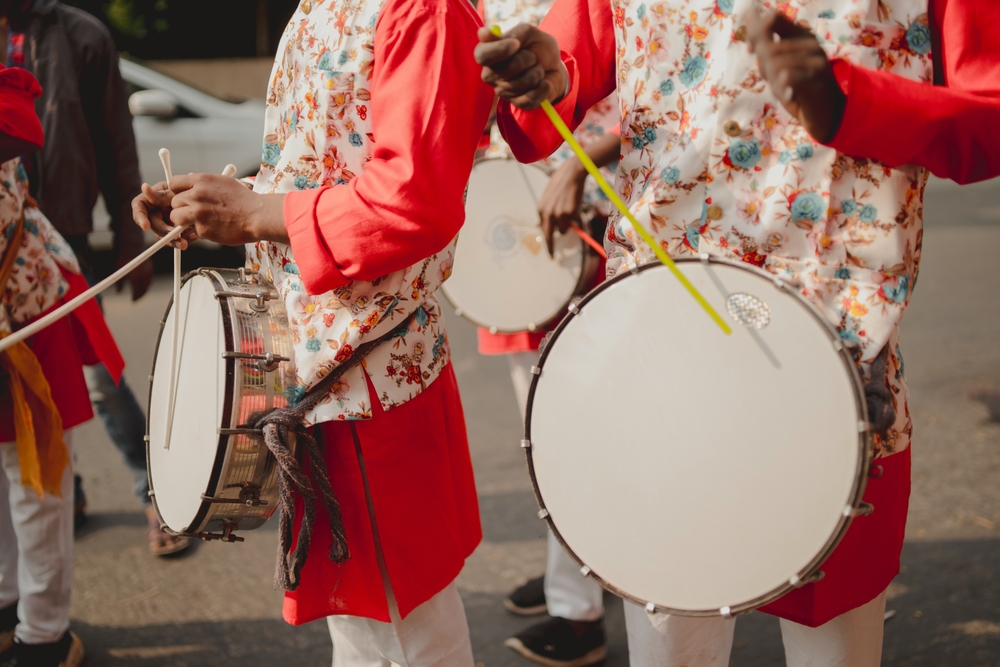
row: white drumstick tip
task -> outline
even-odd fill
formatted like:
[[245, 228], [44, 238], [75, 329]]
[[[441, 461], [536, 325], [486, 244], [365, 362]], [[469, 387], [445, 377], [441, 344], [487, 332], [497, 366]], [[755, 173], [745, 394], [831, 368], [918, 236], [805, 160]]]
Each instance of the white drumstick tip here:
[[222, 173], [223, 176], [231, 177], [235, 177], [237, 172], [237, 167], [233, 164], [227, 164]]
[[159, 157], [162, 164], [168, 185], [172, 179], [172, 173], [170, 153], [168, 149], [162, 147], [158, 152]]

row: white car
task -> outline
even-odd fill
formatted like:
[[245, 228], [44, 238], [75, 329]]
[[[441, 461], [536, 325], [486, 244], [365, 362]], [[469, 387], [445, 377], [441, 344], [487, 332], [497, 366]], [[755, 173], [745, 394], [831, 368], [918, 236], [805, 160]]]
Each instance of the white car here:
[[[204, 172], [221, 173], [227, 164], [236, 164], [238, 177], [257, 174], [261, 160], [265, 103], [261, 100], [249, 100], [238, 103], [223, 100], [135, 62], [121, 58], [120, 64], [121, 73], [130, 92], [129, 105], [132, 115], [142, 181], [153, 183], [163, 180], [163, 170], [158, 157], [159, 148], [170, 149], [173, 173]], [[112, 236], [108, 226], [110, 221], [102, 199], [95, 208], [94, 231], [91, 235], [91, 246], [102, 249], [111, 248]]]

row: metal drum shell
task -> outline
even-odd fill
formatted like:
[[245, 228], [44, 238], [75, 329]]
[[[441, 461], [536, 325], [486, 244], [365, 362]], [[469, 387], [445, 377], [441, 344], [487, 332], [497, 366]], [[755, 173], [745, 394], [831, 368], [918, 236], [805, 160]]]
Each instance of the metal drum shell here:
[[703, 255], [699, 258], [674, 259], [681, 269], [686, 264], [699, 262], [733, 267], [753, 273], [771, 282], [795, 298], [829, 336], [831, 347], [839, 357], [850, 383], [859, 420], [857, 426], [857, 461], [848, 508], [840, 518], [836, 530], [816, 556], [784, 584], [761, 596], [720, 608], [685, 609], [664, 605], [632, 594], [599, 575], [574, 550], [561, 533], [557, 525], [558, 518], [550, 514], [537, 476], [531, 430], [536, 391], [543, 375], [547, 359], [558, 346], [560, 336], [586, 308], [599, 295], [646, 271], [667, 270], [660, 263], [650, 263], [623, 273], [603, 283], [577, 302], [552, 334], [542, 351], [536, 367], [532, 369], [534, 376], [529, 390], [524, 423], [524, 435], [521, 445], [525, 452], [528, 469], [539, 510], [539, 518], [543, 519], [565, 550], [581, 568], [581, 573], [595, 580], [604, 588], [622, 598], [643, 606], [647, 611], [696, 617], [725, 617], [750, 612], [775, 600], [794, 589], [822, 578], [821, 566], [830, 556], [844, 537], [854, 517], [870, 513], [872, 508], [862, 501], [868, 480], [873, 458], [873, 450], [861, 377], [849, 350], [843, 345], [840, 336], [820, 311], [797, 291], [797, 286], [754, 266], [717, 257]]
[[[558, 323], [565, 315], [570, 304], [590, 289], [594, 284], [601, 265], [601, 259], [591, 247], [572, 233], [568, 233], [567, 238], [580, 245], [581, 271], [572, 292], [568, 294], [560, 306], [549, 315], [536, 322], [526, 323], [520, 328], [503, 327], [470, 315], [466, 308], [449, 291], [449, 287], [453, 288], [455, 280], [454, 274], [442, 287], [441, 292], [460, 316], [476, 325], [484, 328], [493, 333], [520, 333], [526, 331], [544, 330]], [[539, 166], [531, 164], [519, 164], [514, 158], [500, 157], [479, 158], [475, 163], [473, 169], [481, 165], [491, 163], [509, 163], [527, 171], [534, 170], [543, 171]], [[470, 231], [463, 227], [456, 248], [456, 258], [462, 247], [462, 234]], [[530, 288], [523, 291], [523, 299], [532, 299]], [[584, 228], [588, 227], [591, 220], [585, 219]]]
[[[270, 352], [278, 358], [291, 359], [292, 349], [284, 304], [273, 286], [259, 282], [247, 282], [243, 270], [203, 268], [183, 276], [182, 286], [197, 275], [209, 279], [215, 290], [223, 325], [225, 345], [225, 391], [214, 465], [198, 511], [191, 523], [180, 531], [164, 526], [168, 533], [212, 539], [229, 539], [233, 531], [254, 529], [263, 525], [277, 509], [278, 494], [276, 460], [264, 443], [259, 431], [249, 428], [248, 418], [255, 413], [285, 406], [286, 390], [293, 377], [284, 366], [285, 360], [274, 371], [264, 371], [255, 366], [256, 360], [236, 357], [249, 349], [263, 355]], [[163, 523], [157, 502], [149, 454], [150, 440], [150, 418], [147, 414], [147, 469], [153, 506]], [[161, 324], [153, 362], [154, 372], [164, 336], [167, 317], [174, 305], [171, 298]], [[257, 303], [258, 292], [265, 294], [263, 311], [250, 308], [248, 304]], [[150, 373], [150, 398], [152, 402], [154, 375]]]

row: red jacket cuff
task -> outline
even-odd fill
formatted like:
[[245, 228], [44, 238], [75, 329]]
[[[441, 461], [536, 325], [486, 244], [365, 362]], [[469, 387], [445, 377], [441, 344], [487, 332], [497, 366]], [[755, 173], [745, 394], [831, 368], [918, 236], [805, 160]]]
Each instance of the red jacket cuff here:
[[873, 92], [870, 81], [859, 71], [856, 65], [841, 59], [834, 59], [832, 63], [834, 75], [841, 90], [847, 99], [841, 123], [831, 140], [824, 144], [846, 155], [868, 157], [865, 147], [869, 142], [865, 136], [865, 129], [870, 126], [869, 119]]
[[322, 234], [317, 214], [317, 208], [321, 195], [332, 188], [325, 187], [310, 190], [290, 192], [286, 195], [283, 205], [284, 219], [295, 261], [301, 278], [309, 294], [316, 295], [338, 288], [351, 282], [340, 271], [336, 266], [335, 259]]

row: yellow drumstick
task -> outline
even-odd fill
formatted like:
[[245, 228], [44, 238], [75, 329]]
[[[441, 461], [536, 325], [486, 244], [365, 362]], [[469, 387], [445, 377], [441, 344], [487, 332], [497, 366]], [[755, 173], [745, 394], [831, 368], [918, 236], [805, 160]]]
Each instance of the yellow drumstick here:
[[[691, 295], [727, 335], [731, 334], [730, 327], [687, 278], [644, 227], [640, 224], [614, 190], [601, 175], [599, 170], [577, 141], [570, 130], [547, 99], [540, 105], [560, 135], [574, 152], [589, 174], [593, 176], [598, 185], [620, 212], [627, 218], [641, 238], [651, 249], [663, 265], [667, 267]], [[494, 24], [490, 29], [495, 36], [502, 37], [502, 30]]]

